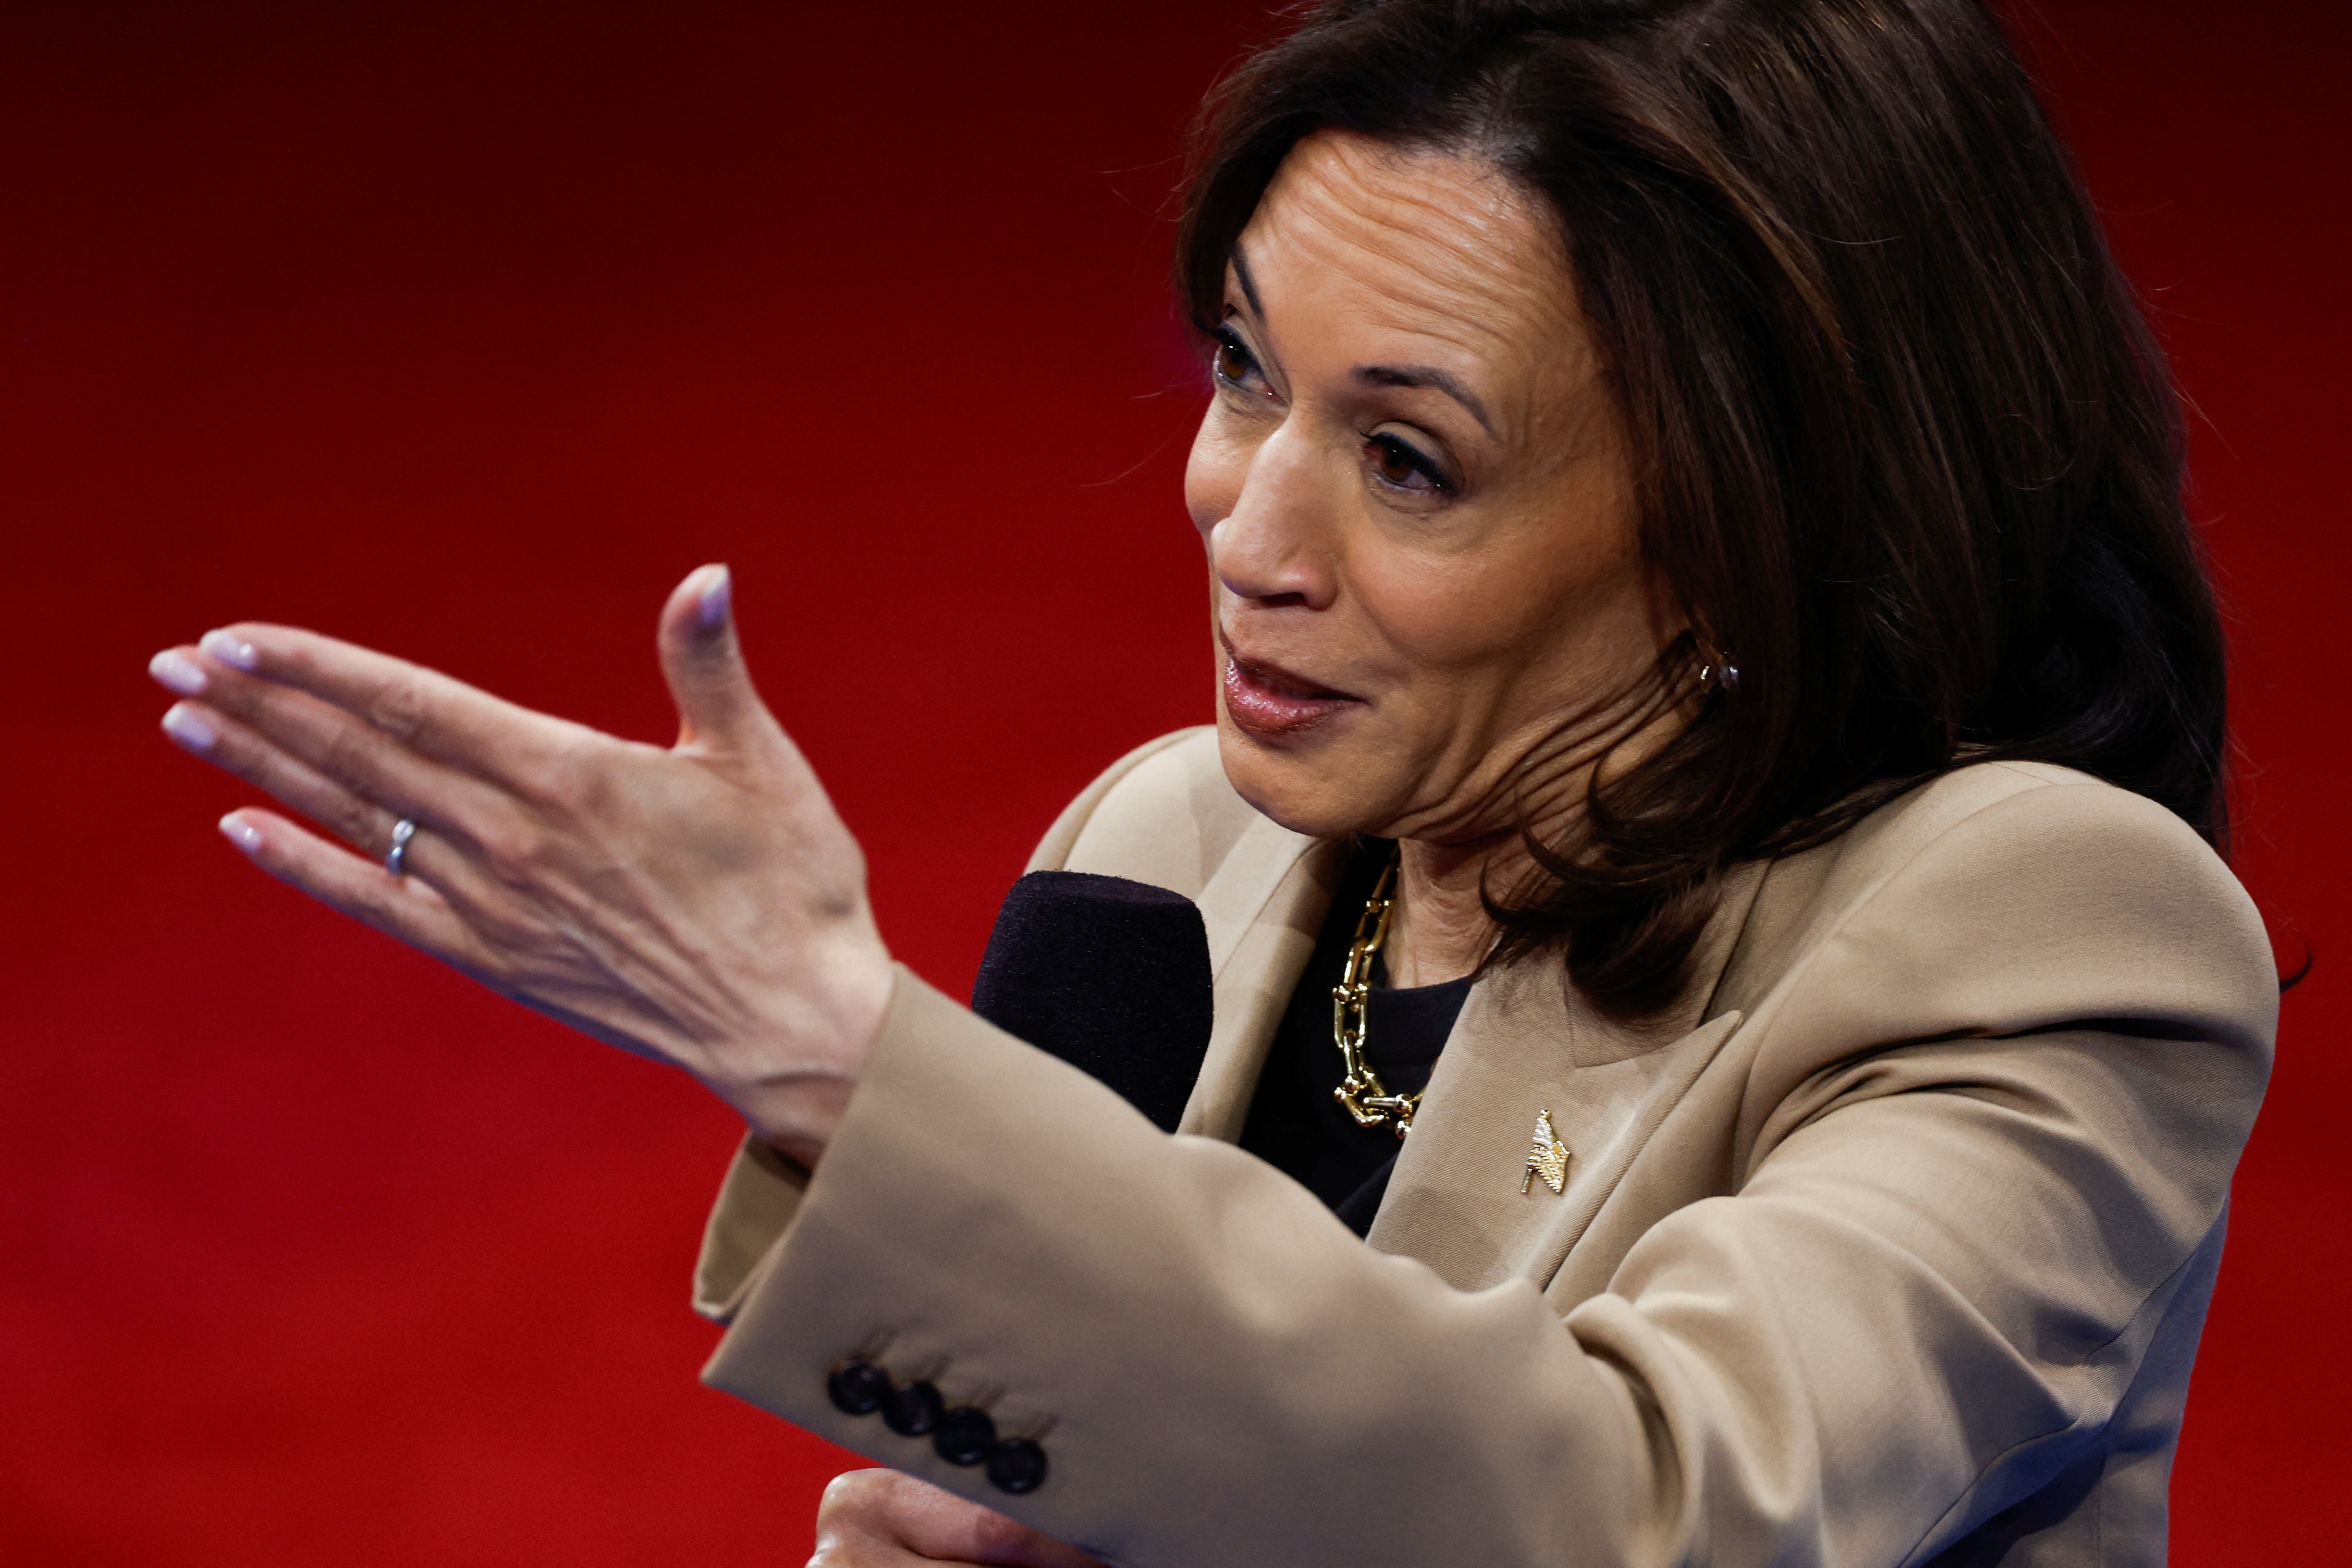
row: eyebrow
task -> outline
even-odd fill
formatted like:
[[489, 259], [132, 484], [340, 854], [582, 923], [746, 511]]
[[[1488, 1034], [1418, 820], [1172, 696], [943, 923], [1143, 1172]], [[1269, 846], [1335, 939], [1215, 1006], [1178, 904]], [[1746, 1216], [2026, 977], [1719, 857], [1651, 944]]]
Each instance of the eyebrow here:
[[[1429, 388], [1443, 393], [1461, 405], [1492, 438], [1500, 439], [1483, 403], [1460, 378], [1438, 367], [1421, 365], [1372, 365], [1354, 367], [1350, 376], [1360, 384], [1374, 387]], [[1242, 290], [1254, 313], [1262, 322], [1265, 318], [1265, 308], [1238, 239], [1229, 248], [1228, 258]]]
[[1240, 244], [1237, 239], [1229, 249], [1228, 259], [1234, 272], [1242, 290], [1254, 313], [1263, 321], [1265, 314], [1261, 299]]
[[1359, 384], [1378, 387], [1430, 388], [1446, 395], [1465, 408], [1491, 437], [1500, 439], [1481, 401], [1458, 377], [1437, 367], [1416, 365], [1373, 365], [1355, 367], [1350, 374]]

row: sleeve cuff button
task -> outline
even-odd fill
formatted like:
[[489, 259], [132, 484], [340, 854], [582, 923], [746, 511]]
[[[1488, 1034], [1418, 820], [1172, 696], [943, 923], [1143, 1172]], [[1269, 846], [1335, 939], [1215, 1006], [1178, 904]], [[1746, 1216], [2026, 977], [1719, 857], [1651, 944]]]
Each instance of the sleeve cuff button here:
[[917, 1381], [891, 1393], [884, 1402], [882, 1411], [884, 1422], [891, 1431], [904, 1436], [919, 1436], [932, 1432], [939, 1425], [944, 1414], [944, 1400], [935, 1386], [927, 1381]]
[[1045, 1451], [1036, 1442], [1024, 1438], [1013, 1438], [995, 1443], [986, 1456], [986, 1473], [991, 1483], [1007, 1494], [1019, 1495], [1035, 1490], [1045, 1480], [1048, 1466]]
[[879, 1408], [890, 1392], [889, 1379], [879, 1367], [862, 1360], [855, 1360], [845, 1364], [831, 1373], [827, 1381], [827, 1393], [832, 1404], [845, 1415], [867, 1415]]
[[996, 1440], [994, 1421], [984, 1412], [968, 1405], [949, 1411], [940, 1417], [934, 1438], [934, 1447], [940, 1458], [952, 1464], [969, 1467], [982, 1462]]

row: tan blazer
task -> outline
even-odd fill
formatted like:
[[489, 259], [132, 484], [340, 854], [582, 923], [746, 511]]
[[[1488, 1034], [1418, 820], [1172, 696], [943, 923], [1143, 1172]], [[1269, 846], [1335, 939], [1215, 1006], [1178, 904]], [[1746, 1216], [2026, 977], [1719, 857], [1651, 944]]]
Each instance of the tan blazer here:
[[[2167, 1477], [2221, 1243], [2227, 1187], [2268, 1072], [2277, 990], [2261, 921], [2228, 870], [2176, 817], [2141, 798], [2056, 766], [1980, 763], [1912, 793], [1824, 847], [1738, 873], [1680, 1002], [1640, 1026], [1596, 1016], [1549, 961], [1484, 977], [1463, 1007], [1368, 1240], [1360, 1242], [1301, 1186], [1234, 1147], [1273, 1027], [1325, 916], [1338, 852], [1257, 816], [1225, 785], [1210, 731], [1171, 735], [1124, 759], [1063, 814], [1034, 861], [1165, 885], [1200, 902], [1216, 965], [1214, 1038], [1179, 1135], [1166, 1137], [1094, 1079], [997, 1031], [904, 971], [883, 1035], [819, 1174], [806, 1184], [761, 1150], [739, 1154], [711, 1220], [697, 1279], [698, 1307], [729, 1327], [707, 1380], [832, 1440], [1142, 1568], [1696, 1564], [2152, 1564], [2163, 1560]], [[992, 1413], [1001, 1431], [1043, 1443], [1048, 1479], [1018, 1499], [826, 1398], [828, 1372], [858, 1355]], [[1563, 1193], [1521, 1183], [1538, 1111], [1574, 1151]]]

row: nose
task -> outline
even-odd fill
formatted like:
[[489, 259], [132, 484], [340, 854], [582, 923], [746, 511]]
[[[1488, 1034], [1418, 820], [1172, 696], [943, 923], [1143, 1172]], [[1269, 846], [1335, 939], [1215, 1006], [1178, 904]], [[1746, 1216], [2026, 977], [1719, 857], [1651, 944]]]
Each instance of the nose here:
[[1336, 595], [1334, 496], [1295, 419], [1272, 433], [1253, 453], [1230, 511], [1209, 530], [1207, 543], [1212, 569], [1222, 587], [1235, 596], [1266, 607], [1292, 605], [1316, 609], [1327, 608]]

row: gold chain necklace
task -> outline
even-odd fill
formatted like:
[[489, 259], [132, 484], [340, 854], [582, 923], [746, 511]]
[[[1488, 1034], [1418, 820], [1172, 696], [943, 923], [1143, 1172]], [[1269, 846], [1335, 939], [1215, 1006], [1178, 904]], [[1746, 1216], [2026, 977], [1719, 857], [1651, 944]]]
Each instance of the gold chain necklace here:
[[1387, 934], [1393, 903], [1392, 889], [1398, 863], [1392, 858], [1381, 874], [1360, 920], [1347, 959], [1341, 984], [1333, 989], [1335, 1041], [1344, 1062], [1345, 1077], [1333, 1096], [1360, 1127], [1392, 1126], [1400, 1140], [1409, 1133], [1422, 1094], [1391, 1095], [1364, 1058], [1371, 969]]

